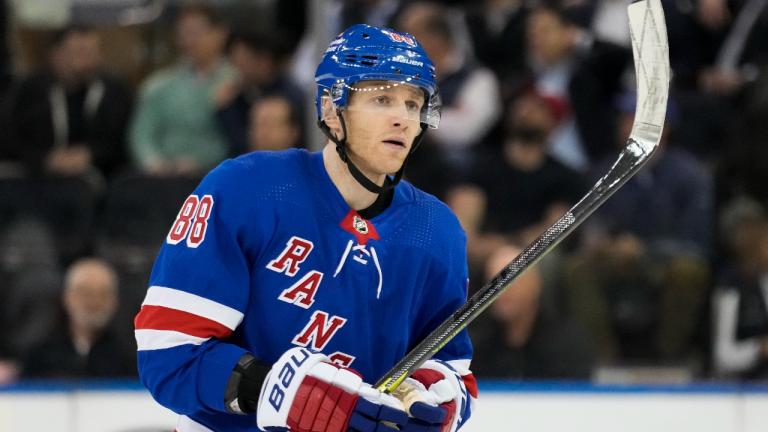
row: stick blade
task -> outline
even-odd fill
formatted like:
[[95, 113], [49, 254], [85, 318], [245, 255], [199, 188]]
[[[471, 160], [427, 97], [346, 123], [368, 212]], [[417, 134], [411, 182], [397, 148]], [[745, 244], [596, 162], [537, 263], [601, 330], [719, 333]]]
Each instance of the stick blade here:
[[666, 112], [670, 78], [669, 51], [664, 14], [660, 0], [643, 0], [628, 6], [629, 21], [637, 82], [637, 101], [636, 116], [630, 137], [651, 151], [657, 147], [660, 140]]

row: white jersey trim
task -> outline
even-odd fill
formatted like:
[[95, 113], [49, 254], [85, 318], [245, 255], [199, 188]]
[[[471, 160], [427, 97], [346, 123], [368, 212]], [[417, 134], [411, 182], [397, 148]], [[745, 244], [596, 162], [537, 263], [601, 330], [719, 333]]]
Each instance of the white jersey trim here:
[[232, 308], [202, 297], [182, 291], [170, 288], [157, 286], [151, 286], [148, 291], [142, 306], [161, 306], [186, 312], [206, 318], [219, 323], [233, 330], [243, 321], [244, 314]]
[[189, 344], [200, 345], [211, 338], [201, 338], [174, 331], [164, 330], [140, 329], [135, 331], [135, 336], [137, 341], [138, 351], [164, 349]]
[[214, 432], [214, 431], [192, 420], [189, 417], [181, 415], [175, 431], [178, 432]]

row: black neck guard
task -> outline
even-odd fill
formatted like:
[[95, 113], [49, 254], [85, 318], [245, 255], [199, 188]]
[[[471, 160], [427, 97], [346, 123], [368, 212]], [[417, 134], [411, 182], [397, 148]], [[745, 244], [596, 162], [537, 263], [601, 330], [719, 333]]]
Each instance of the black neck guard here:
[[[384, 212], [392, 203], [394, 196], [394, 190], [390, 188], [384, 192], [378, 195], [374, 203], [365, 209], [357, 210], [357, 212], [363, 219], [370, 220]], [[393, 181], [388, 177], [386, 177], [384, 186], [386, 186]]]

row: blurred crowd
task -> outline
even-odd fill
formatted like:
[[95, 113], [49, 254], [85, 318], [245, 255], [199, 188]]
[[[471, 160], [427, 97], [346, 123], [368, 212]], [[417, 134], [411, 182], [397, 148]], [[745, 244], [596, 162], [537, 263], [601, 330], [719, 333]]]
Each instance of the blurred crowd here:
[[[154, 259], [185, 198], [208, 171], [226, 159], [250, 152], [293, 148], [320, 149], [324, 143], [308, 115], [317, 56], [340, 31], [359, 22], [413, 34], [434, 61], [443, 103], [442, 119], [409, 160], [406, 180], [443, 200], [455, 212], [467, 234], [471, 296], [575, 203], [610, 169], [631, 133], [636, 103], [634, 66], [625, 0], [478, 0], [474, 1], [330, 0], [313, 12], [309, 0], [270, 1], [270, 20], [234, 13], [237, 2], [168, 2], [151, 23], [150, 43], [163, 38], [174, 48], [171, 62], [145, 71], [136, 83], [109, 66], [102, 43], [106, 24], [73, 19], [47, 34], [41, 63], [31, 70], [19, 70], [13, 2], [0, 2], [0, 305], [0, 384], [26, 378], [136, 378], [132, 320], [140, 308]], [[472, 368], [478, 378], [632, 380], [768, 379], [768, 0], [662, 0], [668, 29], [672, 83], [660, 148], [649, 163], [567, 239], [514, 284], [468, 328], [476, 350]], [[306, 23], [311, 13], [321, 13], [322, 34], [310, 32]]]

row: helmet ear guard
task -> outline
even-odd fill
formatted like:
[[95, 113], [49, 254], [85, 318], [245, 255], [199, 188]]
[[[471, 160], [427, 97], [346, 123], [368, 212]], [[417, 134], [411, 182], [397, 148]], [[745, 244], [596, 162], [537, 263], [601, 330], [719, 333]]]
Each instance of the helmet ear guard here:
[[333, 102], [330, 96], [330, 90], [326, 88], [322, 93], [317, 99], [318, 109], [319, 115], [318, 120], [318, 124], [321, 128], [325, 127], [331, 129], [324, 122], [334, 116], [338, 116], [341, 108], [337, 104]]

